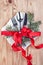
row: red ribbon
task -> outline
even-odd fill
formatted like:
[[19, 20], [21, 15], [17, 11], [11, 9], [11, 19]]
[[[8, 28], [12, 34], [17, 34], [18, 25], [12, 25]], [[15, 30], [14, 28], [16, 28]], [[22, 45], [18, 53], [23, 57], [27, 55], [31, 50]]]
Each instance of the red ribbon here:
[[26, 56], [26, 50], [24, 50], [21, 46], [17, 46], [18, 44], [22, 44], [22, 38], [23, 36], [26, 37], [30, 38], [31, 44], [31, 46], [33, 46], [37, 49], [43, 48], [43, 44], [41, 44], [37, 46], [35, 46], [35, 42], [33, 37], [36, 37], [41, 35], [41, 32], [34, 32], [28, 28], [24, 27], [18, 32], [16, 31], [2, 31], [1, 34], [7, 36], [13, 36], [13, 38], [15, 42], [12, 46], [12, 49], [15, 51], [22, 51], [22, 55], [27, 59], [28, 63], [28, 65], [32, 65], [31, 61], [32, 57], [30, 53], [29, 56]]

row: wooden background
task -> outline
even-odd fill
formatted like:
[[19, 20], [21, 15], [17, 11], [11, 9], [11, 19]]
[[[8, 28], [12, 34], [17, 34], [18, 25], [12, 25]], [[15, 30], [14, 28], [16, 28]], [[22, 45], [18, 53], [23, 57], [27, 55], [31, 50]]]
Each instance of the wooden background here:
[[[16, 12], [20, 11], [29, 12], [29, 11], [34, 13], [34, 18], [37, 22], [37, 20], [41, 20], [42, 24], [40, 25], [40, 29], [41, 33], [42, 33], [40, 37], [35, 41], [36, 45], [42, 43], [43, 41], [43, 0], [12, 0], [10, 4], [8, 1], [9, 0], [0, 0], [0, 31], [2, 27], [7, 23], [10, 18], [16, 14]], [[0, 65], [27, 65], [27, 62], [25, 58], [23, 57], [22, 56], [20, 52], [16, 52], [12, 51], [11, 47], [3, 36], [2, 37], [0, 33]], [[27, 50], [28, 55], [30, 52], [33, 56], [32, 63], [34, 65], [43, 65], [43, 49], [40, 49], [38, 50], [34, 48], [29, 47]], [[1, 34], [1, 30], [0, 32]]]

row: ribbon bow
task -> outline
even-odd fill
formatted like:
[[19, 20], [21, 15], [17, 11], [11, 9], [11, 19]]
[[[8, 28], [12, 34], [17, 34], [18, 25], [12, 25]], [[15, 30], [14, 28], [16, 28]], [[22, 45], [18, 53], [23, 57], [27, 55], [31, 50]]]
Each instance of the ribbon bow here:
[[43, 48], [43, 44], [41, 44], [37, 46], [36, 47], [34, 43], [35, 43], [33, 36], [34, 37], [42, 35], [41, 34], [41, 32], [34, 32], [28, 28], [24, 27], [18, 32], [19, 31], [2, 31], [1, 34], [7, 36], [13, 36], [13, 40], [16, 42], [12, 45], [12, 47], [14, 51], [22, 51], [22, 55], [27, 59], [28, 63], [28, 65], [32, 65], [31, 61], [32, 57], [32, 55], [30, 53], [29, 56], [26, 56], [26, 50], [24, 50], [21, 46], [17, 46], [18, 44], [22, 44], [22, 37], [26, 37], [30, 38], [31, 44], [31, 46], [33, 46], [38, 49]]

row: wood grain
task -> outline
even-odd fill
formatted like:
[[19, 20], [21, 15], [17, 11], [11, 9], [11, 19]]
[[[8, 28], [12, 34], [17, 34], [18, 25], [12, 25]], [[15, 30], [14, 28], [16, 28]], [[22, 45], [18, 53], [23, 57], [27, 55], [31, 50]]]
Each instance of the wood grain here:
[[[43, 42], [43, 0], [12, 0], [12, 1], [10, 4], [8, 0], [0, 0], [0, 34], [1, 32], [1, 28], [8, 22], [10, 18], [16, 14], [16, 12], [21, 11], [27, 12], [28, 14], [29, 11], [34, 13], [34, 17], [35, 21], [40, 20], [41, 20], [42, 24], [40, 26], [40, 30], [42, 34], [41, 35], [37, 40], [36, 38], [35, 44], [38, 45], [38, 44]], [[4, 37], [0, 35], [0, 65], [27, 65], [27, 62], [25, 58], [23, 57], [22, 56], [21, 52], [14, 52], [9, 44]], [[43, 49], [40, 49], [38, 50], [34, 48], [30, 47], [28, 47], [27, 52], [29, 55], [31, 53], [33, 57], [32, 62], [33, 65], [43, 65]]]

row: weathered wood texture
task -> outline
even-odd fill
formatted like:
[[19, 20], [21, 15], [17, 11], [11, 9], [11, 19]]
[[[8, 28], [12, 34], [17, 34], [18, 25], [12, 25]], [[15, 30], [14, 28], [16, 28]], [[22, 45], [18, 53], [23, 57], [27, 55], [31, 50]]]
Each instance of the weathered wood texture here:
[[[11, 2], [8, 2], [8, 0], [0, 0], [0, 31], [2, 27], [8, 22], [9, 19], [16, 14], [16, 12], [20, 11], [29, 12], [29, 11], [34, 13], [34, 18], [35, 20], [41, 20], [42, 21], [42, 24], [40, 25], [40, 31], [41, 31], [41, 33], [42, 33], [41, 36], [35, 42], [37, 46], [37, 44], [42, 43], [43, 42], [43, 0], [13, 0]], [[14, 51], [12, 51], [11, 47], [3, 36], [0, 35], [0, 65], [27, 65], [27, 62], [26, 59], [22, 57], [21, 53], [20, 52], [14, 52]], [[29, 47], [27, 51], [28, 52], [28, 54], [31, 53], [33, 57], [32, 62], [33, 65], [43, 65], [43, 49], [38, 50], [34, 48]], [[10, 1], [10, 0], [9, 1]]]

